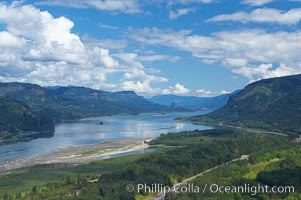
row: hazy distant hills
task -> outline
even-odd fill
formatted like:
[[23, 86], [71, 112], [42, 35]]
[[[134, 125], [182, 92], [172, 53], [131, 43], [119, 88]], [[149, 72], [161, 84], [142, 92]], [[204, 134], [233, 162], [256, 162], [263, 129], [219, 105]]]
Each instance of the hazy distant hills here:
[[28, 106], [24, 103], [5, 97], [0, 97], [0, 139], [14, 138], [15, 136], [19, 136], [22, 134], [26, 134], [38, 132], [50, 132], [54, 130], [54, 124], [50, 119], [35, 112]]
[[301, 133], [301, 75], [296, 75], [292, 76], [288, 76], [284, 77], [267, 79], [252, 83], [247, 86], [240, 92], [230, 98], [226, 106], [218, 110], [203, 116], [196, 116], [191, 118], [193, 121], [218, 123], [235, 125], [258, 128], [267, 129], [276, 131], [297, 132]]
[[171, 106], [172, 105], [176, 107], [186, 108], [191, 109], [204, 109], [213, 110], [218, 109], [224, 106], [227, 102], [229, 98], [230, 97], [239, 92], [239, 90], [235, 91], [235, 92], [214, 97], [206, 97], [186, 96], [180, 96], [168, 94], [169, 95], [158, 95], [148, 99], [151, 102], [167, 106]]
[[0, 83], [0, 96], [4, 96], [24, 102], [26, 104], [35, 111], [41, 113], [41, 114], [58, 121], [63, 120], [78, 119], [86, 117], [105, 115], [124, 114], [136, 114], [144, 112], [162, 112], [171, 111], [173, 108], [152, 103], [148, 101], [134, 92], [129, 91], [115, 92], [109, 92], [82, 87], [52, 87], [46, 88], [35, 84], [21, 83]]
[[144, 112], [160, 112], [169, 111], [173, 110], [170, 107], [164, 106], [149, 102], [143, 96], [138, 96], [135, 92], [131, 91], [110, 92], [98, 90], [82, 87], [57, 87], [54, 89], [52, 89], [54, 93], [57, 97], [66, 101], [75, 101], [81, 103], [84, 109], [82, 112], [92, 113], [97, 111], [97, 115], [102, 115], [106, 114], [110, 115], [115, 114], [136, 114]]

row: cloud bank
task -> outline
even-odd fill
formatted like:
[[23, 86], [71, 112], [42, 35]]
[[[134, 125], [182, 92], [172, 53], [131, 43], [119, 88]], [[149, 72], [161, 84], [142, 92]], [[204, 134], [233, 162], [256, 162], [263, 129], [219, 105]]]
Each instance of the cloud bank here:
[[146, 28], [132, 31], [132, 39], [147, 45], [155, 45], [164, 46], [181, 51], [190, 52], [192, 56], [199, 58], [202, 62], [212, 64], [217, 64], [229, 69], [233, 72], [246, 77], [251, 81], [260, 79], [301, 73], [301, 59], [300, 55], [301, 51], [301, 31], [291, 32], [280, 31], [278, 32], [269, 32], [259, 29], [250, 29], [234, 31], [228, 31], [216, 32], [209, 36], [205, 36], [194, 34], [190, 31], [186, 30], [179, 31], [169, 30], [163, 30], [156, 28]]
[[58, 6], [59, 6], [75, 8], [79, 9], [88, 8], [93, 8], [104, 11], [117, 12], [129, 14], [134, 14], [143, 12], [141, 11], [140, 5], [137, 0], [125, 0], [127, 1], [121, 0], [75, 0], [77, 1], [71, 0], [47, 0], [45, 1], [40, 1], [35, 4], [39, 5]]
[[261, 6], [275, 1], [277, 0], [242, 0], [241, 3], [243, 4], [247, 4], [253, 6]]
[[288, 11], [287, 12], [276, 9], [270, 8], [264, 8], [260, 9], [256, 9], [249, 13], [243, 12], [239, 12], [231, 14], [224, 14], [216, 16], [207, 20], [207, 22], [214, 22], [231, 21], [235, 21], [245, 23], [249, 22], [264, 23], [272, 23], [286, 25], [294, 25], [298, 24], [301, 20], [301, 8], [298, 8], [292, 9]]
[[[144, 67], [141, 61], [166, 60], [170, 59], [176, 61], [180, 58], [163, 55], [140, 57], [136, 54], [130, 53], [126, 53], [118, 55], [112, 55], [107, 47], [114, 45], [120, 47], [125, 47], [128, 43], [122, 40], [118, 41], [104, 40], [98, 40], [90, 38], [86, 36], [82, 38], [78, 35], [72, 32], [74, 24], [71, 20], [65, 17], [53, 17], [48, 11], [42, 11], [31, 5], [22, 5], [14, 3], [10, 5], [0, 3], [0, 23], [5, 25], [5, 30], [0, 32], [0, 81], [15, 81], [36, 83], [42, 85], [77, 85], [90, 87], [98, 89], [103, 89], [118, 90], [116, 89], [134, 90], [141, 93], [150, 93], [161, 92], [160, 88], [152, 88], [153, 83], [167, 82], [166, 78], [155, 75], [151, 71]], [[107, 75], [118, 73], [124, 74], [119, 83], [107, 83]]]

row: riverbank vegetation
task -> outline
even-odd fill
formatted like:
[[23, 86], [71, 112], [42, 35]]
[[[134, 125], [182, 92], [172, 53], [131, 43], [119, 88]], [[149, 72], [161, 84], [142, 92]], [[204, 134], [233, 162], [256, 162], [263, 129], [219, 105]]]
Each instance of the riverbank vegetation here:
[[[41, 166], [37, 166], [16, 171], [11, 174], [0, 176], [1, 187], [6, 186], [1, 192], [7, 192], [6, 196], [2, 196], [3, 200], [8, 197], [11, 199], [41, 199], [45, 198], [52, 199], [134, 199], [138, 196], [142, 197], [150, 194], [142, 192], [139, 193], [135, 192], [130, 193], [126, 191], [126, 185], [131, 184], [135, 185], [141, 183], [149, 185], [157, 183], [170, 186], [187, 178], [218, 165], [222, 164], [246, 154], [250, 155], [249, 161], [245, 161], [248, 166], [275, 158], [278, 154], [273, 153], [283, 151], [294, 148], [298, 148], [299, 143], [292, 143], [288, 137], [278, 135], [262, 134], [254, 134], [239, 132], [234, 129], [217, 129], [202, 131], [197, 130], [188, 132], [164, 134], [150, 143], [153, 145], [168, 147], [150, 153], [134, 155], [110, 160], [103, 160], [73, 167], [69, 166], [45, 165]], [[283, 154], [279, 162], [285, 160], [287, 154]], [[249, 173], [246, 169], [241, 175]], [[261, 172], [257, 171], [257, 178]], [[262, 177], [272, 176], [268, 174]], [[7, 190], [8, 186], [13, 189]], [[236, 173], [240, 173], [239, 169]]]

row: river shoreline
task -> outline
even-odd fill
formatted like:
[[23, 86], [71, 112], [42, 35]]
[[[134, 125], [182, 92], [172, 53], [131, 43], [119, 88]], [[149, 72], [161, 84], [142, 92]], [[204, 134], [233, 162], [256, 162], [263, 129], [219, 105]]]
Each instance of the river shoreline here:
[[29, 158], [24, 158], [15, 160], [7, 161], [3, 163], [0, 163], [0, 174], [7, 173], [13, 170], [21, 168], [28, 167], [41, 164], [78, 164], [95, 160], [100, 160], [109, 158], [114, 155], [145, 149], [149, 148], [148, 142], [155, 138], [133, 138], [129, 139], [123, 139], [103, 142], [98, 144], [78, 146], [73, 146], [61, 149], [58, 149], [52, 152]]

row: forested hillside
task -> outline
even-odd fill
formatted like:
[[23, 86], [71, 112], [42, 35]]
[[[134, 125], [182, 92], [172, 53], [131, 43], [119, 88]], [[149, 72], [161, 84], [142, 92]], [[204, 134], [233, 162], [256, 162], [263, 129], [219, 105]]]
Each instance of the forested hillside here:
[[74, 119], [78, 119], [86, 117], [106, 115], [125, 114], [138, 114], [144, 112], [166, 112], [176, 110], [169, 107], [152, 103], [139, 96], [134, 92], [129, 91], [115, 92], [109, 92], [82, 87], [57, 87], [45, 88], [35, 84], [21, 83], [0, 83], [0, 96], [4, 96], [21, 101], [30, 106], [33, 110], [51, 118], [56, 121]]
[[[264, 199], [274, 199], [285, 198], [293, 195], [297, 197], [300, 193], [300, 182], [298, 178], [290, 175], [300, 173], [295, 170], [300, 168], [300, 162], [291, 162], [294, 158], [298, 159], [300, 154], [300, 144], [291, 142], [288, 137], [268, 134], [256, 134], [230, 129], [216, 129], [212, 130], [173, 133], [162, 135], [150, 143], [154, 145], [158, 145], [162, 148], [150, 153], [93, 162], [76, 166], [60, 165], [48, 165], [36, 166], [19, 170], [6, 176], [0, 176], [0, 191], [7, 197], [17, 196], [21, 199], [76, 199], [80, 200], [89, 199], [126, 199], [130, 200], [139, 199], [144, 199], [157, 194], [142, 191], [138, 192], [135, 188], [131, 193], [125, 189], [127, 185], [136, 186], [141, 183], [150, 186], [157, 183], [170, 187], [185, 179], [235, 159], [236, 168], [225, 169], [222, 174], [215, 170], [210, 174], [207, 184], [216, 183], [220, 184], [239, 185], [245, 184], [256, 185], [257, 181], [262, 183], [283, 185], [281, 174], [286, 174], [285, 183], [295, 186], [296, 190], [294, 194], [287, 193], [271, 195], [263, 194]], [[242, 194], [238, 193], [226, 194], [200, 194], [186, 193], [168, 196], [169, 199], [236, 199], [256, 199], [260, 196], [252, 196], [250, 192]], [[277, 165], [274, 173], [257, 167], [263, 162], [268, 161], [277, 157]], [[249, 160], [240, 161], [236, 159], [246, 154], [250, 155]], [[15, 186], [7, 192], [4, 188]]]
[[198, 122], [215, 123], [240, 126], [263, 129], [274, 131], [283, 131], [288, 133], [297, 134], [301, 132], [301, 75], [290, 76], [268, 79], [255, 82], [247, 86], [239, 93], [231, 97], [226, 105], [221, 109], [203, 116], [196, 116], [191, 118], [192, 121]]
[[50, 119], [35, 112], [28, 106], [24, 103], [0, 96], [0, 139], [7, 139], [19, 137], [22, 137], [22, 135], [38, 133], [39, 132], [52, 132], [54, 129], [54, 124]]

